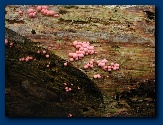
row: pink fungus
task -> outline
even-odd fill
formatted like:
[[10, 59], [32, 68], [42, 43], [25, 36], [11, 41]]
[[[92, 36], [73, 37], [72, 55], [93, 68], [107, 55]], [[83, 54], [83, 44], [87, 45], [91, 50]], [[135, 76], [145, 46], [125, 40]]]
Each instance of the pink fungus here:
[[19, 58], [19, 61], [22, 61], [22, 58]]
[[66, 89], [66, 93], [67, 92], [70, 90]]
[[73, 89], [71, 88], [67, 89], [70, 91]]
[[64, 83], [64, 85], [67, 85], [67, 83]]
[[8, 44], [8, 39], [5, 39], [5, 44]]
[[20, 9], [18, 12], [20, 15], [23, 14], [23, 13]]
[[26, 58], [21, 58], [21, 61], [24, 61], [25, 59]]
[[73, 44], [75, 46], [79, 43], [76, 41], [74, 41]]
[[38, 49], [37, 53], [39, 54], [40, 52]]
[[31, 60], [34, 58], [31, 56], [27, 57]]
[[111, 63], [111, 66], [115, 65], [113, 64], [115, 63]]
[[69, 114], [68, 117], [72, 117], [72, 114]]
[[119, 67], [119, 64], [116, 63], [114, 66]]
[[72, 58], [70, 58], [71, 63], [73, 61], [75, 60]]
[[93, 76], [95, 79], [99, 77], [96, 75]]
[[73, 86], [73, 84], [70, 85]]
[[78, 87], [78, 91], [79, 90], [82, 88]]
[[73, 54], [73, 58], [77, 58], [78, 56], [78, 54], [74, 53]]
[[47, 52], [44, 50], [43, 53], [44, 54]]
[[73, 57], [73, 53], [69, 53], [68, 55], [69, 57]]
[[45, 66], [48, 67], [49, 67], [49, 65]]
[[53, 15], [54, 17], [55, 13], [54, 11], [50, 11], [49, 13], [52, 17]]
[[29, 60], [28, 56], [25, 60], [27, 63]]
[[57, 18], [59, 17], [59, 14], [55, 14], [54, 17]]
[[34, 13], [30, 13], [27, 15], [31, 18], [35, 16], [35, 14]]
[[42, 9], [48, 9], [48, 6], [42, 6]]
[[34, 12], [34, 9], [28, 9], [27, 13], [29, 14]]
[[110, 67], [109, 69], [108, 67], [108, 71], [111, 71]]
[[[70, 88], [66, 87], [64, 88], [67, 90]], [[66, 83], [66, 85], [67, 85], [67, 84]]]
[[114, 66], [113, 69], [114, 70], [118, 69]]
[[88, 65], [84, 65], [84, 69], [88, 69]]
[[101, 75], [97, 74], [97, 78], [101, 78]]
[[108, 66], [108, 69], [111, 69], [111, 66]]
[[89, 66], [92, 68], [95, 66], [91, 65]]
[[51, 57], [47, 54], [46, 57], [47, 58]]
[[41, 11], [42, 7], [43, 6], [37, 6], [36, 10], [37, 8], [37, 11]]
[[65, 61], [64, 66], [67, 66], [67, 62], [66, 63]]

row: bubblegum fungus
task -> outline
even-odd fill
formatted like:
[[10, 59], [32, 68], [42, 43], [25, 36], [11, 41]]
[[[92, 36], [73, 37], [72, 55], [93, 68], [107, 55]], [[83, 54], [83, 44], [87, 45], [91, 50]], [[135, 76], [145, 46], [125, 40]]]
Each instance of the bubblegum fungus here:
[[67, 66], [67, 62], [66, 63], [65, 61], [64, 66]]
[[43, 53], [44, 54], [47, 52], [44, 50]]
[[68, 114], [68, 117], [72, 117], [72, 114]]
[[47, 58], [51, 57], [47, 54], [46, 57]]
[[8, 44], [8, 39], [5, 39], [5, 44]]
[[67, 85], [67, 83], [64, 83], [64, 85]]
[[19, 9], [18, 14], [22, 15], [20, 14], [22, 14], [24, 13], [20, 10]]
[[42, 8], [42, 6], [37, 6], [36, 10], [37, 8], [37, 12], [38, 10], [40, 12]]

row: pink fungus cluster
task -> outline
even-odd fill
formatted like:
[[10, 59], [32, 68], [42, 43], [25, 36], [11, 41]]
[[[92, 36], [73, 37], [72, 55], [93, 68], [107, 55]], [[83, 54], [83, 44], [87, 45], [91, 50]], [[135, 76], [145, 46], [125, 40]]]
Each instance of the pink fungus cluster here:
[[90, 63], [86, 63], [88, 64], [84, 65], [84, 69], [88, 69], [89, 67], [92, 68], [94, 67], [93, 62], [94, 64], [94, 59], [92, 59], [88, 62]]
[[68, 92], [72, 90], [73, 89], [69, 87], [65, 87], [66, 92]]
[[68, 117], [72, 117], [72, 114], [68, 114]]
[[15, 44], [13, 42], [9, 42], [8, 39], [5, 39], [5, 44], [8, 45], [9, 43], [10, 48]]
[[24, 62], [30, 62], [28, 61], [33, 60], [33, 57], [32, 56], [29, 56], [25, 57], [19, 58], [19, 61]]
[[27, 10], [29, 11], [27, 12], [29, 17], [31, 18], [36, 17], [36, 13], [37, 15], [36, 11], [37, 9], [37, 12], [42, 12], [40, 13], [46, 16], [51, 16], [56, 18], [59, 17], [59, 13], [58, 15], [55, 11], [51, 10], [49, 10], [49, 7], [44, 5], [45, 6], [38, 6], [37, 5], [36, 10], [32, 9], [31, 8]]
[[89, 42], [82, 42], [74, 41], [73, 43], [74, 47], [78, 50], [74, 53], [69, 53], [68, 56], [70, 57], [70, 61], [78, 60], [83, 58], [85, 55], [94, 54], [95, 53], [94, 48], [94, 46], [91, 46]]
[[114, 70], [118, 70], [119, 68], [119, 64], [117, 63], [113, 64], [115, 63], [111, 63], [108, 67], [107, 65], [108, 71]]
[[94, 79], [101, 78], [101, 75], [99, 74], [93, 76]]
[[30, 18], [32, 18], [36, 17], [36, 11], [35, 10], [30, 8], [31, 9], [28, 9], [27, 13]]
[[112, 63], [110, 65], [106, 65], [107, 62], [109, 62], [105, 59], [102, 60], [98, 60], [97, 63], [98, 66], [105, 70], [111, 71], [114, 70], [118, 70], [119, 68], [119, 64], [115, 63], [116, 64]]
[[40, 12], [44, 15], [48, 16], [59, 17], [58, 13], [57, 15], [55, 11], [51, 10], [49, 10], [48, 6], [37, 6], [37, 8], [36, 8], [38, 12]]
[[65, 61], [64, 66], [67, 66], [67, 62], [66, 63]]

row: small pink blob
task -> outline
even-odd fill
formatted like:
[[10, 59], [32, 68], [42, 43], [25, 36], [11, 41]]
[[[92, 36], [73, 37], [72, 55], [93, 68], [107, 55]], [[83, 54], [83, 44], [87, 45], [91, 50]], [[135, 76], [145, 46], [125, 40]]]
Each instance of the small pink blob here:
[[44, 54], [47, 52], [44, 50], [43, 53]]
[[108, 66], [108, 69], [111, 69], [111, 66]]
[[34, 11], [34, 9], [28, 9], [27, 13], [30, 14], [28, 13], [33, 13]]
[[20, 9], [18, 12], [20, 15], [23, 14], [23, 13]]
[[78, 57], [74, 59], [76, 60], [80, 59], [78, 58]]
[[67, 89], [70, 91], [73, 89], [71, 88]]
[[96, 75], [93, 76], [95, 79], [99, 77]]
[[73, 86], [73, 84], [70, 85]]
[[109, 69], [108, 67], [108, 71], [111, 71], [110, 67]]
[[46, 66], [49, 67], [49, 65]]
[[47, 58], [51, 57], [47, 54], [46, 57]]
[[8, 39], [5, 39], [5, 44], [8, 44]]
[[41, 11], [42, 7], [43, 6], [37, 6], [36, 10], [37, 8], [37, 11]]
[[119, 64], [116, 63], [114, 66], [119, 67]]
[[33, 13], [29, 13], [28, 15], [30, 18], [34, 17], [33, 14], [35, 13], [31, 12]]
[[64, 85], [67, 85], [67, 83], [64, 83]]
[[70, 58], [71, 63], [73, 61], [75, 60], [72, 58]]
[[113, 64], [115, 63], [111, 63], [111, 66], [115, 65]]
[[24, 61], [25, 59], [26, 58], [21, 58], [21, 61]]
[[55, 14], [54, 17], [57, 18], [59, 17], [59, 14]]
[[72, 117], [72, 114], [69, 114], [68, 117]]
[[73, 44], [75, 46], [79, 43], [76, 41], [74, 41]]
[[68, 88], [67, 90], [66, 88], [66, 92], [69, 92]]
[[22, 61], [22, 58], [19, 58], [19, 61]]
[[43, 9], [42, 8], [41, 13], [44, 13], [45, 9]]
[[118, 69], [114, 66], [113, 69], [114, 70]]
[[74, 53], [73, 54], [73, 58], [77, 58], [78, 56], [78, 54]]
[[76, 47], [78, 50], [81, 46], [82, 45], [76, 45]]
[[101, 75], [97, 74], [97, 78], [101, 78]]
[[84, 69], [88, 69], [88, 65], [84, 65]]
[[89, 66], [92, 68], [95, 66], [91, 65]]
[[31, 56], [27, 57], [31, 60], [34, 58]]
[[42, 6], [42, 9], [48, 9], [48, 6]]
[[29, 60], [28, 56], [25, 60], [27, 63]]
[[55, 11], [52, 11], [51, 9], [50, 14], [52, 16], [54, 16], [55, 15]]
[[67, 66], [67, 62], [66, 63], [65, 61], [64, 66]]
[[69, 57], [73, 57], [73, 53], [69, 53], [68, 55]]
[[[67, 90], [70, 88], [66, 87], [64, 88]], [[67, 84], [66, 83], [66, 85], [67, 85]]]
[[89, 60], [93, 62], [94, 62], [94, 59]]
[[37, 53], [39, 54], [40, 52], [38, 49]]
[[79, 90], [82, 88], [78, 87], [78, 91]]

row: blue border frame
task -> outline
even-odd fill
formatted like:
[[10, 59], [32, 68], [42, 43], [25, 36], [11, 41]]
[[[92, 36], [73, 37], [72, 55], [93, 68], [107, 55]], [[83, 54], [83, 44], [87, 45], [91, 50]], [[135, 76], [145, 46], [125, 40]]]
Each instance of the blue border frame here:
[[[75, 0], [77, 1], [71, 0], [56, 0], [49, 0], [45, 2], [44, 0], [24, 1], [16, 0], [12, 1], [10, 0], [6, 0], [0, 3], [0, 16], [2, 21], [0, 23], [0, 34], [1, 32], [0, 43], [0, 73], [0, 124], [3, 125], [27, 125], [38, 124], [40, 125], [51, 124], [100, 124], [146, 124], [150, 125], [157, 124], [161, 124], [163, 116], [163, 110], [162, 106], [163, 104], [161, 99], [161, 95], [163, 95], [163, 91], [160, 90], [163, 88], [163, 80], [161, 76], [163, 69], [162, 71], [163, 67], [161, 64], [163, 63], [161, 56], [162, 51], [163, 53], [163, 49], [161, 49], [163, 46], [163, 39], [161, 36], [161, 29], [163, 29], [163, 20], [161, 16], [163, 12], [163, 8], [161, 5], [161, 0], [107, 0], [102, 0], [104, 1], [98, 0]], [[156, 77], [157, 89], [157, 104], [158, 102], [157, 109], [157, 114], [156, 118], [94, 118], [72, 119], [67, 119], [69, 118], [63, 119], [42, 119], [36, 118], [38, 119], [32, 118], [22, 118], [24, 119], [18, 118], [20, 119], [14, 118], [6, 118], [5, 115], [5, 108], [4, 110], [5, 104], [4, 90], [5, 86], [4, 84], [5, 80], [4, 69], [5, 69], [4, 64], [4, 17], [4, 11], [5, 5], [11, 5], [14, 4], [16, 5], [21, 4], [54, 4], [58, 5], [62, 4], [66, 5], [70, 4], [73, 5], [98, 5], [96, 4], [105, 5], [105, 4], [112, 5], [156, 5], [156, 57], [156, 73], [157, 79]]]

